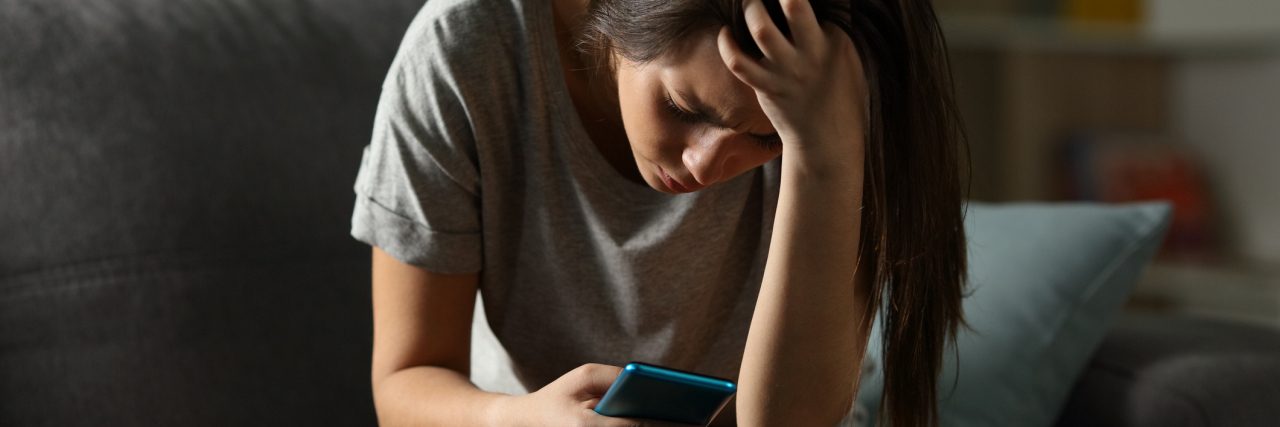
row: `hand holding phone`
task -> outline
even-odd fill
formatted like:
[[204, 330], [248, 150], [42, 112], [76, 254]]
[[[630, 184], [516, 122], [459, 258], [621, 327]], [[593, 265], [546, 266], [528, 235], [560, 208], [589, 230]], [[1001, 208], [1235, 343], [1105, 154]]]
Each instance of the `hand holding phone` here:
[[492, 425], [535, 425], [558, 426], [570, 425], [603, 427], [634, 426], [657, 427], [686, 427], [691, 424], [648, 419], [621, 418], [602, 415], [594, 410], [623, 371], [622, 367], [588, 363], [574, 369], [536, 391], [524, 395], [505, 396], [495, 399], [487, 412], [481, 415]]
[[595, 408], [598, 414], [614, 417], [643, 418], [706, 426], [710, 423], [736, 392], [736, 386], [732, 381], [633, 361], [624, 368]]

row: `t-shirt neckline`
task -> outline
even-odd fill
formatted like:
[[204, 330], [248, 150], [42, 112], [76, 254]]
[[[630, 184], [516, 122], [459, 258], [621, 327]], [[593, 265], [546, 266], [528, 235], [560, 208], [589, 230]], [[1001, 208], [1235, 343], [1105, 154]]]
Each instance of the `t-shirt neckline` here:
[[575, 107], [567, 83], [564, 79], [554, 24], [554, 11], [551, 2], [531, 2], [538, 10], [531, 15], [531, 29], [538, 32], [530, 37], [543, 51], [545, 60], [540, 61], [543, 68], [544, 83], [550, 90], [553, 111], [568, 112], [562, 120], [553, 120], [567, 137], [565, 141], [572, 165], [583, 169], [606, 192], [636, 202], [660, 203], [667, 202], [676, 197], [691, 196], [697, 193], [672, 195], [661, 192], [647, 185], [638, 184], [626, 178], [605, 159], [588, 135]]

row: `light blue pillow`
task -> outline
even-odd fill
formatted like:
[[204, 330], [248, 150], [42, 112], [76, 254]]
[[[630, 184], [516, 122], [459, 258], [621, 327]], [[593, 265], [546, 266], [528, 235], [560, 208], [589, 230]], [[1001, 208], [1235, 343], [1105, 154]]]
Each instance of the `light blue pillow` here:
[[[965, 220], [970, 268], [970, 294], [962, 303], [971, 330], [962, 329], [957, 339], [958, 366], [952, 353], [946, 358], [939, 382], [940, 425], [948, 427], [985, 426], [1052, 427], [1075, 381], [1101, 342], [1109, 323], [1124, 302], [1144, 268], [1160, 246], [1172, 212], [1166, 203], [1114, 205], [1074, 204], [1028, 204], [990, 205], [970, 202]], [[878, 321], [867, 354], [869, 361], [858, 398], [873, 422], [884, 386]]]

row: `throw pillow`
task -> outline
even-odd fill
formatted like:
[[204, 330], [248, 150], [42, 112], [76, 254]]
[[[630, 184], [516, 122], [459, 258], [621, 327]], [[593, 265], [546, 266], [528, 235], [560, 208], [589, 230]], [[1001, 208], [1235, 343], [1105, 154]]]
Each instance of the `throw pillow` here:
[[[962, 329], [957, 338], [956, 352], [947, 355], [938, 384], [940, 425], [951, 427], [978, 426], [1052, 426], [1077, 377], [1096, 350], [1114, 317], [1160, 244], [1170, 219], [1171, 208], [1165, 203], [1114, 205], [1076, 204], [1027, 204], [991, 205], [970, 202], [965, 222], [968, 241], [970, 284], [963, 306], [970, 329]], [[877, 322], [867, 354], [869, 370], [865, 370], [857, 402], [868, 411], [873, 426], [883, 387], [880, 330]]]

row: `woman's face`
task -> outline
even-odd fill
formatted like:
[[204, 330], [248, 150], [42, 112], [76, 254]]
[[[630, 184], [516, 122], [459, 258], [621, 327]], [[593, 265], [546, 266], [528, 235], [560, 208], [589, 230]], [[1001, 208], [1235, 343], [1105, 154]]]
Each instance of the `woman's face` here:
[[713, 32], [650, 62], [641, 64], [619, 59], [617, 78], [622, 119], [639, 171], [650, 186], [660, 191], [673, 194], [696, 191], [730, 179], [745, 171], [766, 163], [781, 154], [782, 149], [775, 130], [759, 106], [754, 91], [735, 77], [721, 61]]

